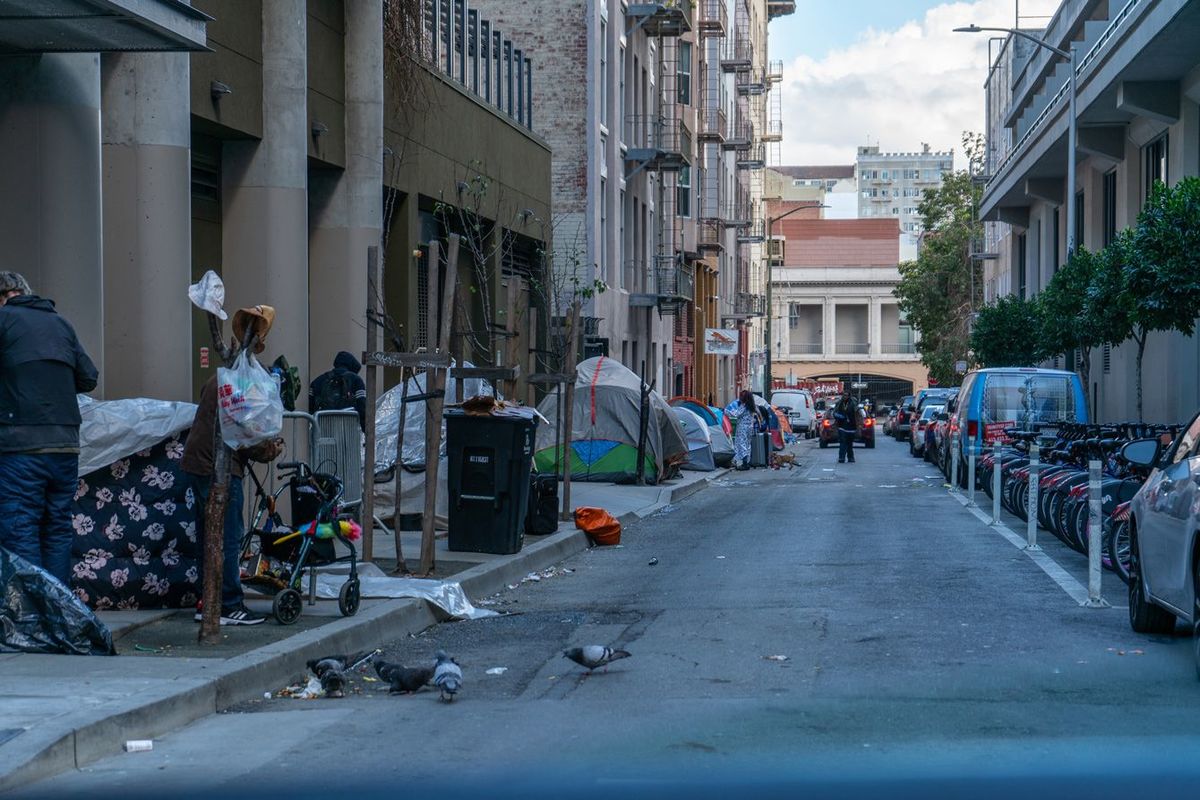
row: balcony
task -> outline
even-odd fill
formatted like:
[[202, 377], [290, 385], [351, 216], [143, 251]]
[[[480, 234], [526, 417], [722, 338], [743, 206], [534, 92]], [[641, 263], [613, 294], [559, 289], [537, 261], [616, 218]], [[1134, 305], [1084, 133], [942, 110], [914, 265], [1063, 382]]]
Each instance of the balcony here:
[[728, 29], [728, 12], [726, 0], [701, 0], [699, 11], [698, 28], [702, 37], [724, 36]]
[[694, 276], [690, 267], [684, 265], [678, 255], [661, 255], [655, 257], [651, 263], [641, 260], [632, 260], [625, 263], [625, 277], [630, 306], [638, 308], [657, 308], [661, 314], [673, 314], [682, 306], [694, 300]]
[[700, 142], [721, 143], [726, 142], [726, 132], [728, 128], [728, 122], [724, 110], [720, 108], [707, 108], [701, 110], [698, 115], [698, 138]]
[[727, 41], [727, 45], [721, 59], [720, 66], [723, 72], [743, 72], [751, 69], [753, 62], [753, 45], [749, 37], [742, 36]]
[[763, 295], [746, 292], [739, 292], [734, 295], [732, 317], [743, 319], [764, 316], [765, 300]]
[[796, 0], [767, 0], [767, 5], [768, 19], [774, 19], [781, 16], [792, 15], [796, 10]]
[[716, 218], [702, 218], [698, 221], [697, 240], [697, 248], [700, 252], [717, 253], [723, 252], [724, 248], [723, 238], [724, 230], [723, 220]]
[[763, 220], [759, 219], [757, 220], [751, 220], [749, 224], [741, 229], [737, 235], [737, 242], [740, 244], [758, 244], [765, 241], [765, 224]]
[[745, 151], [750, 149], [753, 143], [754, 135], [754, 128], [751, 120], [739, 116], [733, 120], [729, 128], [729, 132], [722, 145], [725, 150]]
[[788, 355], [823, 355], [823, 344], [820, 342], [793, 342], [788, 343]]
[[835, 354], [842, 355], [868, 355], [870, 348], [869, 343], [857, 343], [837, 342], [835, 345]]
[[660, 171], [677, 171], [693, 162], [691, 133], [681, 120], [655, 115], [635, 115], [627, 118], [628, 146], [625, 157], [626, 161], [636, 164], [638, 169], [643, 168]]
[[766, 92], [767, 88], [766, 82], [762, 73], [756, 70], [749, 69], [738, 72], [736, 78], [736, 89], [738, 94], [744, 96], [761, 96]]
[[663, 37], [677, 37], [692, 30], [690, 15], [692, 4], [689, 0], [658, 0], [658, 2], [635, 2], [628, 6], [628, 16], [637, 22], [648, 36]]
[[757, 170], [765, 168], [766, 159], [765, 148], [763, 144], [753, 144], [744, 151], [738, 153], [735, 161], [737, 169]]
[[726, 205], [722, 213], [722, 217], [724, 222], [727, 227], [744, 228], [751, 225], [751, 206], [749, 200], [746, 199], [741, 201], [731, 202]]
[[917, 353], [915, 342], [899, 342], [897, 343], [881, 343], [881, 353], [885, 355], [912, 355]]
[[769, 62], [766, 75], [766, 80], [770, 83], [778, 83], [782, 81], [783, 73], [783, 62], [780, 60]]
[[782, 141], [783, 135], [783, 125], [782, 120], [774, 119], [768, 121], [766, 130], [763, 134], [761, 138], [763, 142], [778, 142]]

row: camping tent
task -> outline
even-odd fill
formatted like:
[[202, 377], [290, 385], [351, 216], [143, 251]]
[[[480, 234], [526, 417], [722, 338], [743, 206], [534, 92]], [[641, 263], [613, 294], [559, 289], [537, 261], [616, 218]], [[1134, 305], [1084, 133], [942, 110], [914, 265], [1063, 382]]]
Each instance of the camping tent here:
[[[584, 481], [628, 483], [636, 480], [642, 382], [635, 374], [615, 360], [602, 356], [584, 361], [577, 366], [569, 450], [572, 479]], [[644, 458], [644, 478], [649, 484], [660, 481], [669, 467], [681, 462], [688, 451], [684, 434], [671, 408], [657, 391], [649, 393], [649, 416]], [[538, 409], [550, 424], [538, 426], [534, 464], [539, 472], [553, 473], [558, 470], [558, 455], [555, 450], [555, 433], [558, 427], [559, 388], [542, 399]]]
[[706, 405], [694, 397], [678, 396], [671, 399], [670, 404], [676, 408], [682, 408], [692, 412], [702, 420], [709, 429], [710, 444], [716, 466], [727, 467], [732, 464], [733, 454], [732, 442], [726, 428], [726, 424], [721, 410]]
[[687, 408], [677, 406], [672, 408], [684, 432], [688, 450], [686, 461], [682, 464], [682, 468], [700, 471], [713, 471], [716, 467], [713, 449], [711, 443], [710, 429], [702, 418]]

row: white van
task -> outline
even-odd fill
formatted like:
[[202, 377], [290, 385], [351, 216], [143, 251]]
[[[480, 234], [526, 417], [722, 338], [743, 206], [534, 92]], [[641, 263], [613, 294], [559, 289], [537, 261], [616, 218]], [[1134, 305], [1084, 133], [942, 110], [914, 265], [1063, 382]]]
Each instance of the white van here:
[[813, 438], [817, 431], [817, 417], [812, 396], [808, 390], [788, 389], [780, 389], [772, 392], [770, 402], [786, 414], [794, 434], [798, 436], [802, 435], [807, 439]]

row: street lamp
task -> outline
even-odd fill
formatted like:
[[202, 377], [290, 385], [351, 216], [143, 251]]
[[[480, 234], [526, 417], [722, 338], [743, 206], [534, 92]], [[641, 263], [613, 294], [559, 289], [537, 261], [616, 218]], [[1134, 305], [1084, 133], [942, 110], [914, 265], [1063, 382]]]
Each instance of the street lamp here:
[[1003, 32], [1023, 38], [1066, 59], [1069, 64], [1069, 112], [1067, 182], [1067, 257], [1069, 260], [1075, 250], [1076, 214], [1076, 166], [1077, 124], [1076, 57], [1074, 48], [1063, 49], [1053, 45], [1044, 40], [1016, 28], [998, 27], [981, 27], [973, 24], [968, 26], [955, 28], [954, 32], [966, 33], [991, 32]]
[[768, 218], [766, 231], [767, 247], [767, 258], [766, 307], [766, 328], [765, 332], [766, 350], [764, 377], [763, 397], [769, 402], [771, 398], [773, 383], [771, 349], [770, 345], [773, 337], [772, 271], [771, 258], [771, 243], [773, 239], [773, 229], [774, 223], [802, 210], [818, 208], [830, 208], [831, 206], [821, 203], [810, 203], [802, 205], [798, 205], [784, 213]]

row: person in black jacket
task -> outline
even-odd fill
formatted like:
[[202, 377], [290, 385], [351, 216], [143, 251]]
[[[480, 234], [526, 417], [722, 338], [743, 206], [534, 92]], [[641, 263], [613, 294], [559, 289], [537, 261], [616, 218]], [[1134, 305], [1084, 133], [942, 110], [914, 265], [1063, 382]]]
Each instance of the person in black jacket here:
[[366, 391], [364, 381], [358, 374], [361, 369], [361, 364], [350, 352], [340, 351], [335, 357], [333, 369], [319, 375], [311, 382], [309, 390], [309, 409], [311, 413], [328, 410], [355, 410], [358, 414], [361, 429], [365, 432]]
[[15, 272], [0, 272], [0, 546], [39, 566], [68, 586], [70, 575], [70, 551], [73, 537], [72, 504], [78, 483], [79, 431], [81, 421], [76, 394], [95, 389], [99, 373], [79, 342], [72, 325], [57, 313], [53, 302], [33, 294], [25, 278]]
[[839, 454], [838, 463], [854, 463], [853, 443], [859, 427], [862, 423], [861, 415], [850, 394], [845, 394], [834, 408], [833, 417], [837, 424], [839, 445]]

